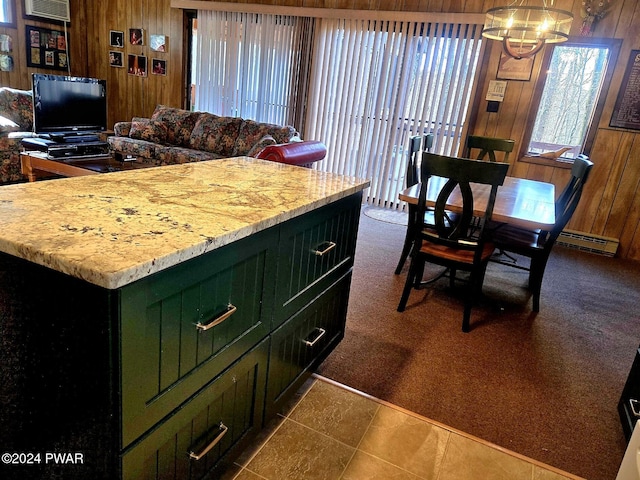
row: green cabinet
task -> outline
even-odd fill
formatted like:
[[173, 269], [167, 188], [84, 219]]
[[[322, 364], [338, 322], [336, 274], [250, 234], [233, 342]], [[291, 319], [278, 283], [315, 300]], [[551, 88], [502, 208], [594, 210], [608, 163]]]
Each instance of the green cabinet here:
[[0, 254], [0, 320], [2, 328], [0, 347], [0, 443], [7, 451], [82, 452], [83, 464], [21, 466], [3, 471], [3, 478], [136, 480], [145, 478], [198, 479], [231, 460], [343, 337], [362, 193], [357, 193], [115, 290], [109, 290], [8, 255]]

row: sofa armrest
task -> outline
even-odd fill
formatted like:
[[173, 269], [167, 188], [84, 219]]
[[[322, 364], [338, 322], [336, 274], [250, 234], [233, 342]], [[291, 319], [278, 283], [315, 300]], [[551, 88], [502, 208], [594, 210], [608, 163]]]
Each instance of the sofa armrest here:
[[124, 137], [128, 137], [131, 129], [132, 123], [131, 121], [123, 121], [119, 122], [114, 123], [114, 135], [117, 136]]
[[319, 141], [301, 141], [267, 146], [262, 151], [257, 154], [256, 158], [293, 165], [304, 166], [309, 166], [314, 162], [321, 160], [326, 156], [327, 150], [325, 145]]

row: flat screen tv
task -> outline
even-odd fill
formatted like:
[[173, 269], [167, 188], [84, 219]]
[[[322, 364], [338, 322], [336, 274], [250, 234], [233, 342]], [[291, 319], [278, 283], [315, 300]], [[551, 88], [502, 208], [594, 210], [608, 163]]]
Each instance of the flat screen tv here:
[[34, 127], [35, 133], [42, 134], [51, 133], [94, 132], [106, 130], [107, 116], [106, 80], [80, 77], [43, 74], [36, 73], [32, 75], [34, 115]]

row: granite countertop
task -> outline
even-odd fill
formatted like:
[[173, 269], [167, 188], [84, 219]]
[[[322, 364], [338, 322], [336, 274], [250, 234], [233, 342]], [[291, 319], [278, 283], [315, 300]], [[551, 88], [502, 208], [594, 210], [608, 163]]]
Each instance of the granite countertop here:
[[106, 288], [114, 289], [272, 226], [364, 189], [369, 185], [369, 181], [246, 157], [235, 158], [27, 183], [0, 187], [0, 251], [40, 264]]

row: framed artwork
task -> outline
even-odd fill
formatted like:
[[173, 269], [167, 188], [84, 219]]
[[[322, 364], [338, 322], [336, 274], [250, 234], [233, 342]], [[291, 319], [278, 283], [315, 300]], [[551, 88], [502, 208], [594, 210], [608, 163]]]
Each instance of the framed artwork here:
[[27, 62], [27, 66], [31, 67], [52, 69], [57, 70], [67, 70], [69, 66], [69, 58], [66, 50], [67, 46], [67, 37], [64, 32], [51, 29], [32, 26], [26, 26]]
[[640, 50], [632, 50], [628, 62], [623, 79], [621, 87], [618, 93], [613, 113], [610, 122], [610, 126], [627, 129], [640, 130]]
[[166, 35], [161, 35], [154, 34], [150, 36], [150, 47], [153, 51], [162, 52], [167, 52], [166, 43]]
[[156, 75], [166, 75], [166, 60], [154, 58], [152, 60], [152, 73]]
[[110, 46], [113, 47], [123, 48], [124, 46], [124, 32], [111, 30], [110, 33]]
[[130, 29], [129, 30], [129, 36], [130, 44], [133, 45], [144, 45], [144, 32], [142, 29], [136, 28], [132, 28]]
[[115, 67], [123, 67], [123, 53], [119, 51], [109, 51], [109, 60], [110, 66]]
[[128, 54], [128, 74], [143, 77], [147, 76], [147, 57], [139, 55]]
[[535, 56], [533, 57], [519, 59], [515, 59], [502, 52], [501, 55], [496, 78], [500, 80], [506, 80], [529, 81], [531, 77]]

